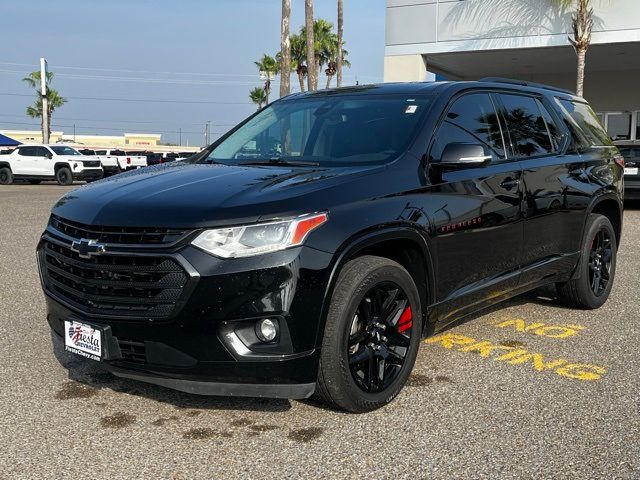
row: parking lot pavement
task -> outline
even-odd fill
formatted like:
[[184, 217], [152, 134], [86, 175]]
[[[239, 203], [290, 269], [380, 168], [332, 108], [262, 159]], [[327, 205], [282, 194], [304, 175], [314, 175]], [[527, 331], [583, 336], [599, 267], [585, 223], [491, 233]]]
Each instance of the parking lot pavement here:
[[0, 478], [296, 478], [300, 477], [347, 478], [364, 475], [375, 478], [640, 478], [640, 373], [638, 280], [640, 269], [640, 206], [628, 205], [614, 291], [608, 303], [598, 311], [575, 311], [555, 306], [550, 290], [541, 290], [478, 315], [424, 342], [409, 385], [392, 405], [370, 414], [350, 415], [327, 410], [310, 402], [199, 397], [114, 378], [89, 362], [65, 359], [67, 370], [54, 360], [34, 256], [37, 240], [47, 220], [49, 208], [67, 188], [50, 185], [0, 187]]

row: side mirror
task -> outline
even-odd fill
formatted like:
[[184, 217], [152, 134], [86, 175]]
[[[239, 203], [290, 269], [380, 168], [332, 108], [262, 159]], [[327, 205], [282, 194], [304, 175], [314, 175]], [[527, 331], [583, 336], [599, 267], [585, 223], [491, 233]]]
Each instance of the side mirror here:
[[479, 144], [463, 143], [450, 143], [445, 147], [440, 160], [437, 164], [448, 167], [464, 168], [465, 167], [482, 166], [491, 160], [491, 155], [487, 155], [483, 146]]
[[53, 157], [53, 155], [49, 152], [48, 151], [45, 155], [46, 158], [48, 159], [52, 159]]

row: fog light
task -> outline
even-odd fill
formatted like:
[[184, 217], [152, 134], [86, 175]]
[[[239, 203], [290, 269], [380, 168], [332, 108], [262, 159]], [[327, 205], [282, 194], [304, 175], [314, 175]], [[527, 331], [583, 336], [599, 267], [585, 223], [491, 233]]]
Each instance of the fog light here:
[[277, 336], [278, 332], [278, 324], [277, 320], [267, 319], [261, 319], [256, 325], [256, 334], [259, 339], [264, 342], [271, 342], [275, 340]]

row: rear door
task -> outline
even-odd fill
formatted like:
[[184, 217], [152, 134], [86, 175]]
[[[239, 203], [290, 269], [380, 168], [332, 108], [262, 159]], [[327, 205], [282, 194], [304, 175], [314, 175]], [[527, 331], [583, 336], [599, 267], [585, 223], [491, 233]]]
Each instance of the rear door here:
[[[473, 92], [464, 94], [453, 101], [441, 121], [429, 152], [429, 179], [432, 187], [428, 189], [425, 204], [435, 225], [438, 314], [441, 319], [461, 314], [464, 309], [472, 309], [486, 302], [491, 303], [517, 286], [518, 272], [522, 257], [523, 228], [521, 218], [521, 165], [509, 158], [505, 147], [500, 120], [489, 93]], [[441, 164], [443, 153], [449, 144], [464, 144], [481, 145], [489, 160], [482, 165], [445, 166]]]
[[578, 247], [575, 239], [580, 237], [582, 214], [574, 205], [581, 200], [575, 196], [579, 194], [573, 186], [575, 177], [580, 171], [581, 157], [575, 148], [565, 148], [566, 138], [563, 128], [550, 112], [543, 97], [518, 92], [496, 94], [506, 122], [508, 147], [514, 157], [521, 161], [523, 168], [524, 198], [523, 204], [524, 232], [523, 267], [521, 284], [526, 285], [548, 275], [567, 270], [567, 263], [573, 260], [569, 257], [577, 251]]
[[14, 168], [14, 174], [18, 175], [39, 176], [39, 163], [38, 161], [39, 147], [33, 146], [22, 146], [17, 149], [17, 168]]

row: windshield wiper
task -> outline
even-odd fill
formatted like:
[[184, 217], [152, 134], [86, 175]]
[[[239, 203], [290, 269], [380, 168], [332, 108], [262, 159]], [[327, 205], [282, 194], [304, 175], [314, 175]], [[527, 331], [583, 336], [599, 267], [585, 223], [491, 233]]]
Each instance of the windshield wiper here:
[[272, 159], [255, 160], [244, 162], [240, 162], [239, 165], [272, 165], [295, 166], [318, 166], [321, 164], [319, 162], [298, 160], [288, 160], [280, 158], [270, 158]]

